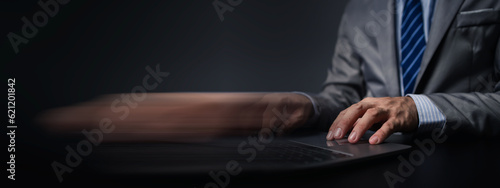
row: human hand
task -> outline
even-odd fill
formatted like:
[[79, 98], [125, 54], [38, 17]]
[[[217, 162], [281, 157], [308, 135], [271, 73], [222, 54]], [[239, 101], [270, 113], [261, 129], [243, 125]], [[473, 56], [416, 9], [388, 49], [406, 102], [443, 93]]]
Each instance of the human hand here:
[[240, 134], [247, 134], [265, 127], [272, 128], [272, 125], [285, 125], [282, 131], [290, 131], [306, 122], [312, 110], [312, 104], [307, 97], [299, 94], [289, 93], [148, 93], [139, 102], [128, 94], [120, 94], [108, 95], [76, 105], [59, 108], [46, 111], [39, 116], [38, 121], [51, 131], [59, 133], [78, 133], [84, 130], [99, 129], [101, 124], [109, 121], [114, 130], [107, 134], [104, 140], [109, 141], [157, 140], [189, 142], [207, 140], [218, 136]]
[[[418, 116], [416, 106], [412, 98], [410, 97], [386, 97], [384, 98], [366, 98], [344, 110], [340, 113], [332, 124], [327, 135], [327, 140], [342, 139], [350, 130], [351, 132], [347, 140], [351, 143], [356, 143], [367, 130], [373, 128], [378, 130], [370, 137], [369, 142], [371, 144], [378, 144], [382, 142], [394, 132], [403, 131], [415, 131], [418, 125]], [[374, 125], [382, 125], [379, 127], [374, 127]]]
[[290, 132], [301, 126], [305, 124], [312, 114], [313, 110], [312, 102], [305, 96], [300, 94], [294, 93], [271, 93], [265, 95], [259, 103], [259, 106], [264, 106], [266, 107], [263, 113], [262, 124], [262, 129], [269, 128], [276, 134], [279, 135]]

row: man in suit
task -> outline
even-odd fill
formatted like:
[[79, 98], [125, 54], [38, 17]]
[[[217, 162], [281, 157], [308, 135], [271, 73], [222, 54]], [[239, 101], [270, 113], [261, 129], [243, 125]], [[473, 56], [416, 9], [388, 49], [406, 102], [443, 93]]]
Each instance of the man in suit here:
[[[394, 132], [407, 132], [425, 136], [447, 134], [452, 131], [464, 133], [469, 136], [499, 135], [500, 128], [500, 1], [454, 0], [352, 0], [347, 6], [341, 22], [334, 57], [321, 93], [317, 94], [296, 92], [292, 93], [166, 93], [148, 94], [141, 98], [139, 106], [128, 101], [119, 102], [123, 95], [108, 96], [83, 105], [53, 111], [42, 118], [58, 130], [77, 130], [99, 127], [99, 120], [116, 123], [115, 133], [127, 132], [145, 139], [179, 139], [205, 138], [217, 135], [264, 128], [269, 128], [277, 133], [305, 126], [322, 128], [329, 131], [327, 139], [340, 139], [347, 135], [350, 142], [356, 143], [368, 129], [376, 130], [369, 140], [371, 144], [381, 143]], [[131, 140], [130, 134], [116, 134], [117, 137], [105, 136], [107, 138]], [[148, 129], [156, 134], [145, 136], [141, 133]], [[80, 114], [96, 114], [92, 116], [84, 116]]]
[[320, 95], [307, 94], [314, 104], [313, 121], [320, 125], [330, 125], [327, 139], [339, 139], [347, 135], [350, 142], [355, 143], [369, 128], [377, 130], [369, 139], [370, 144], [378, 144], [396, 131], [413, 132], [426, 136], [433, 131], [437, 134], [444, 134], [456, 129], [468, 136], [497, 135], [500, 131], [500, 1], [448, 0], [399, 0], [373, 1], [353, 0], [347, 6], [342, 19], [332, 64]]

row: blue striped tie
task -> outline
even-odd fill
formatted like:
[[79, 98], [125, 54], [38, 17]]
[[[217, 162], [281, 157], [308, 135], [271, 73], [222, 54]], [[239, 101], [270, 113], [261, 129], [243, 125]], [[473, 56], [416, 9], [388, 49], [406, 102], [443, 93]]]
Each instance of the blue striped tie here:
[[424, 34], [422, 7], [420, 0], [407, 0], [403, 12], [401, 27], [401, 55], [402, 60], [401, 63], [403, 83], [404, 91], [404, 95], [413, 93], [416, 78], [420, 69], [423, 54], [426, 46], [426, 42]]

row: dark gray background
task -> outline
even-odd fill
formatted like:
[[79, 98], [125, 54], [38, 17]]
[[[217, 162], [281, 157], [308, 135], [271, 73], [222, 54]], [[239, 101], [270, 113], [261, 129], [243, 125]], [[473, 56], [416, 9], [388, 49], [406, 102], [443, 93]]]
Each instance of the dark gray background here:
[[[72, 1], [60, 7], [58, 14], [51, 18], [26, 45], [21, 43], [19, 53], [15, 54], [7, 38], [2, 41], [2, 57], [7, 66], [6, 76], [18, 79], [18, 86], [25, 95], [41, 106], [57, 104], [61, 105], [90, 98], [105, 93], [128, 92], [136, 85], [140, 85], [145, 74], [144, 67], [160, 64], [161, 70], [170, 72], [170, 76], [155, 91], [159, 92], [184, 91], [291, 91], [296, 90], [312, 92], [319, 92], [333, 53], [339, 20], [346, 1], [245, 1], [224, 14], [225, 19], [222, 23], [210, 1]], [[2, 19], [9, 27], [2, 27], [2, 35], [6, 36], [9, 31], [20, 35], [22, 26], [21, 17], [26, 16], [30, 21], [35, 12], [41, 10], [36, 1], [26, 2], [9, 1], [4, 7]]]
[[[18, 126], [16, 140], [18, 177], [38, 182], [58, 182], [49, 164], [58, 157], [63, 157], [65, 144], [49, 135], [33, 121], [37, 114], [46, 109], [82, 102], [103, 94], [130, 92], [134, 86], [141, 85], [143, 77], [147, 74], [145, 67], [160, 64], [161, 70], [171, 73], [154, 92], [207, 91], [293, 91], [319, 92], [332, 56], [339, 22], [346, 0], [325, 1], [271, 0], [245, 0], [231, 12], [225, 12], [223, 23], [218, 17], [211, 0], [139, 1], [72, 1], [59, 7], [59, 12], [46, 23], [28, 43], [19, 45], [19, 53], [15, 53], [7, 37], [9, 31], [21, 35], [22, 17], [26, 17], [31, 21], [34, 14], [42, 10], [38, 5], [38, 1], [27, 1], [7, 0], [0, 3], [1, 62], [4, 84], [8, 78], [16, 78], [16, 121]], [[2, 163], [2, 170], [7, 168], [6, 163]], [[1, 157], [7, 161], [8, 154]]]

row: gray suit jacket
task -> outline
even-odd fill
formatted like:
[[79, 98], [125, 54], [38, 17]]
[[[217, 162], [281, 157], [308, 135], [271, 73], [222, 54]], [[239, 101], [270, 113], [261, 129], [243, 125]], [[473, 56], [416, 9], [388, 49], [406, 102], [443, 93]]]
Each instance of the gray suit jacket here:
[[[500, 128], [500, 1], [496, 0], [479, 1], [475, 0], [437, 0], [427, 46], [416, 82], [415, 94], [423, 94], [429, 97], [446, 117], [446, 124], [443, 129], [443, 133], [450, 131], [464, 132], [470, 135], [499, 135]], [[319, 114], [318, 124], [325, 129], [329, 127], [340, 111], [359, 101], [365, 97], [392, 97], [401, 96], [399, 78], [399, 70], [395, 24], [396, 8], [393, 0], [353, 0], [347, 6], [341, 22], [334, 57], [321, 93], [311, 96], [316, 103]]]

